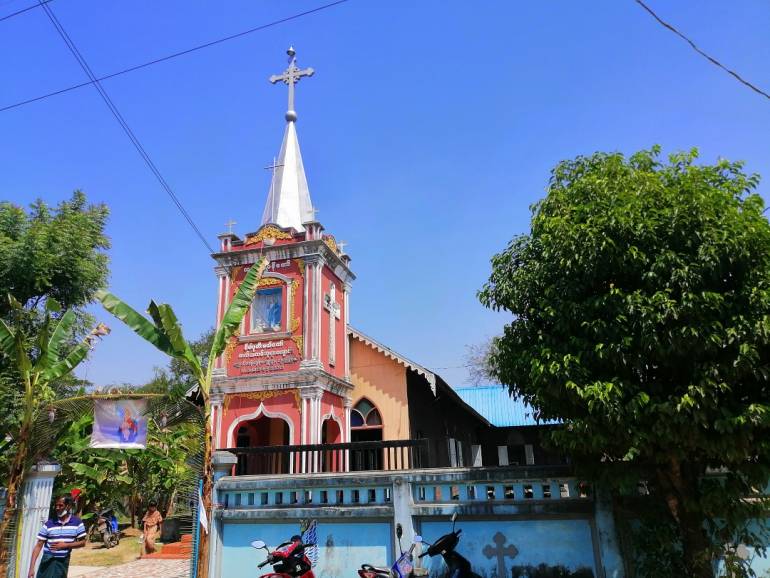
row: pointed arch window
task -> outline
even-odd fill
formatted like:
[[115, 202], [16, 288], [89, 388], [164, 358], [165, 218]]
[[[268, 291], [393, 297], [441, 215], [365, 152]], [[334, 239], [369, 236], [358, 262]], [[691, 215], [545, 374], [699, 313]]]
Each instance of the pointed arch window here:
[[362, 398], [351, 411], [350, 419], [351, 423], [351, 429], [382, 428], [383, 424], [381, 414], [373, 404], [367, 398]]

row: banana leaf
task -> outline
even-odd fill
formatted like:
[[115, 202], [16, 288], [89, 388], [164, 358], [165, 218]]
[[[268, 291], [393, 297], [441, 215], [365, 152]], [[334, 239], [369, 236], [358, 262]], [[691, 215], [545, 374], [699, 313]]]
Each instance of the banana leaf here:
[[122, 321], [131, 329], [162, 352], [172, 357], [176, 356], [175, 350], [168, 337], [157, 327], [142, 315], [116, 296], [104, 290], [98, 290], [95, 296], [109, 312]]

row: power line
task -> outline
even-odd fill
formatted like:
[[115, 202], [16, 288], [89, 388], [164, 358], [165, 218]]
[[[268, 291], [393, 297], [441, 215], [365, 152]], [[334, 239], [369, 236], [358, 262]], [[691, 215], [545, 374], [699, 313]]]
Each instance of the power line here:
[[[17, 11], [2, 17], [0, 17], [0, 22], [8, 19], [26, 12], [33, 9], [40, 7], [41, 3], [39, 3]], [[54, 1], [52, 0], [42, 0], [42, 4], [45, 4]]]
[[106, 80], [162, 62], [235, 39], [288, 22], [344, 3], [349, 0], [336, 0], [336, 1], [262, 25], [234, 34], [224, 37], [174, 53], [97, 78], [93, 80], [75, 85], [22, 101], [0, 108], [0, 112], [2, 112], [51, 97], [59, 95], [94, 83], [94, 82]]
[[677, 30], [674, 26], [664, 21], [650, 8], [641, 0], [634, 0], [657, 21], [663, 26], [671, 31], [688, 43], [695, 51], [709, 61], [735, 78], [740, 82], [752, 90], [770, 100], [770, 95], [759, 88], [750, 82], [741, 77], [739, 74], [723, 65], [717, 60], [699, 48], [695, 43], [682, 33]]
[[83, 70], [97, 89], [105, 103], [149, 168], [169, 196], [210, 253], [214, 253], [214, 251], [162, 175], [107, 93], [96, 78], [90, 67], [50, 8], [43, 1], [39, 0], [48, 17]]

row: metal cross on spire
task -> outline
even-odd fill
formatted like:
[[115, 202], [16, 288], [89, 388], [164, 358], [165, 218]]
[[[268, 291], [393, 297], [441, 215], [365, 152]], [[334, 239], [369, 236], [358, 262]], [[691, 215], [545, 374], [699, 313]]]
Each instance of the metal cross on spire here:
[[303, 76], [311, 77], [314, 73], [314, 68], [299, 69], [296, 65], [296, 52], [291, 45], [287, 51], [289, 58], [289, 65], [282, 75], [273, 75], [268, 79], [273, 85], [280, 81], [288, 86], [288, 108], [285, 117], [288, 122], [293, 122], [297, 120], [297, 115], [294, 109], [294, 86]]

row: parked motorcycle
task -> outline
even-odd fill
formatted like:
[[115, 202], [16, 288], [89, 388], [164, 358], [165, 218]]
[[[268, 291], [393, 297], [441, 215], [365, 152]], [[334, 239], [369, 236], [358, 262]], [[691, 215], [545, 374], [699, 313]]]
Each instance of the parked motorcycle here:
[[112, 508], [100, 511], [97, 516], [94, 526], [99, 536], [99, 540], [103, 543], [105, 548], [110, 548], [119, 544], [120, 539], [117, 519]]
[[358, 572], [359, 578], [413, 578], [427, 575], [427, 570], [414, 567], [414, 550], [422, 541], [421, 536], [415, 536], [412, 544], [408, 551], [404, 553], [401, 543], [403, 532], [402, 524], [396, 524], [396, 533], [399, 545], [400, 556], [390, 568], [378, 567], [368, 564], [362, 564]]
[[311, 569], [312, 565], [305, 552], [307, 545], [303, 544], [299, 536], [293, 536], [290, 541], [282, 543], [271, 552], [263, 541], [259, 540], [252, 542], [251, 546], [257, 549], [264, 549], [267, 553], [267, 559], [257, 566], [261, 568], [268, 564], [273, 565], [273, 572], [261, 575], [261, 578], [315, 578], [314, 574]]
[[457, 518], [457, 512], [451, 516], [452, 528], [451, 532], [442, 536], [432, 544], [425, 542], [429, 546], [426, 552], [420, 554], [419, 558], [423, 558], [427, 555], [432, 557], [441, 554], [448, 569], [446, 574], [446, 578], [480, 578], [478, 574], [473, 573], [470, 562], [455, 550], [459, 542], [459, 537], [462, 531], [461, 529], [455, 530], [455, 525]]

